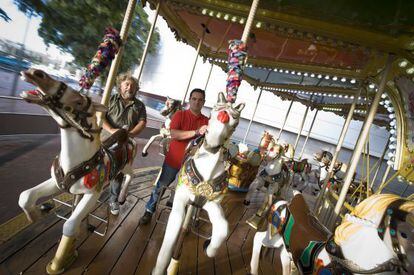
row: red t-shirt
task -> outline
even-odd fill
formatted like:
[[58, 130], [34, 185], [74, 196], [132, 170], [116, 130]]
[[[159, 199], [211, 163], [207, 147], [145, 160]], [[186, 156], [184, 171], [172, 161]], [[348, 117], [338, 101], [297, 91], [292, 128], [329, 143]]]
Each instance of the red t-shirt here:
[[[189, 109], [182, 111], [177, 111], [172, 118], [170, 126], [170, 129], [187, 131], [191, 130], [195, 130], [199, 128], [204, 125], [208, 125], [208, 118], [202, 114], [196, 116]], [[171, 139], [169, 150], [165, 159], [166, 164], [176, 169], [180, 169], [184, 156], [185, 150], [188, 144], [191, 139], [183, 140], [179, 140]]]

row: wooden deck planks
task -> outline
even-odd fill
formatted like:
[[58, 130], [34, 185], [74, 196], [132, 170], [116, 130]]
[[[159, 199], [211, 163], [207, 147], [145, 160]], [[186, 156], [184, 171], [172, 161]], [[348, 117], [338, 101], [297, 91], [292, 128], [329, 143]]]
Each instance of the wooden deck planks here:
[[[101, 237], [86, 231], [79, 236], [77, 242], [79, 257], [65, 274], [149, 274], [154, 266], [165, 232], [165, 224], [156, 222], [156, 216], [160, 214], [160, 221], [167, 221], [170, 210], [157, 211], [150, 224], [140, 226], [139, 219], [145, 211], [145, 204], [148, 199], [157, 173], [141, 173], [130, 186], [130, 194], [118, 217], [110, 216], [110, 225], [106, 237]], [[216, 274], [220, 275], [229, 274], [248, 274], [253, 239], [255, 232], [245, 223], [246, 219], [253, 215], [261, 203], [262, 194], [255, 197], [250, 206], [243, 205], [244, 194], [230, 192], [227, 197], [223, 200], [222, 205], [229, 224], [229, 234], [226, 241], [219, 250], [217, 256], [213, 259], [207, 257], [202, 249], [205, 239], [190, 232], [185, 238], [180, 265], [179, 274]], [[44, 274], [46, 265], [54, 255], [61, 232], [63, 222], [56, 220], [52, 214], [50, 218], [45, 218], [43, 223], [27, 228], [20, 235], [22, 240], [15, 240], [15, 244], [7, 243], [0, 247], [0, 251], [8, 252], [6, 256], [1, 253], [0, 274], [15, 274], [23, 271], [23, 274]], [[265, 262], [260, 263], [261, 274], [274, 274], [276, 268], [273, 263]], [[206, 232], [211, 232], [211, 223], [200, 222], [199, 227], [194, 228], [195, 231]], [[95, 211], [101, 216], [105, 216], [105, 210], [103, 205]], [[162, 205], [168, 198], [168, 192], [163, 196]], [[207, 217], [206, 213], [202, 213], [202, 217]], [[32, 231], [34, 235], [29, 238]]]

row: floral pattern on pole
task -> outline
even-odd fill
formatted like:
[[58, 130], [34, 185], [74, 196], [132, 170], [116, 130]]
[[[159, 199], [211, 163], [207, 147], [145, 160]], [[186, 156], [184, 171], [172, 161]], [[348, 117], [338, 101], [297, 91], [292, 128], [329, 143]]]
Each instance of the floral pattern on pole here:
[[227, 101], [233, 103], [235, 102], [237, 96], [237, 92], [242, 80], [243, 69], [244, 61], [246, 57], [247, 53], [246, 49], [246, 45], [243, 41], [239, 40], [229, 40], [229, 46], [227, 50], [228, 57], [228, 61], [227, 70], [228, 68], [227, 77], [226, 89], [227, 97]]
[[87, 67], [86, 71], [79, 81], [79, 85], [84, 89], [90, 89], [96, 79], [112, 61], [122, 45], [122, 41], [119, 34], [118, 30], [108, 27], [105, 31], [103, 42], [99, 45], [98, 50], [93, 58], [91, 62]]

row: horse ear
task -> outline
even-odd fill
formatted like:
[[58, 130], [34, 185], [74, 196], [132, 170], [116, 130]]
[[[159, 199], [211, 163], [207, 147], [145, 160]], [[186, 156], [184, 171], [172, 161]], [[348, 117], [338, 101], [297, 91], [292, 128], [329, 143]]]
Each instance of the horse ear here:
[[95, 111], [100, 112], [107, 112], [108, 108], [104, 105], [96, 102], [92, 102], [93, 108], [94, 106]]
[[239, 104], [235, 107], [233, 108], [236, 110], [239, 112], [240, 112], [244, 109], [245, 105], [245, 103], [241, 103]]
[[168, 95], [167, 98], [167, 100], [170, 100], [171, 99]]
[[217, 103], [225, 103], [227, 102], [223, 92], [219, 92], [218, 96], [218, 100]]

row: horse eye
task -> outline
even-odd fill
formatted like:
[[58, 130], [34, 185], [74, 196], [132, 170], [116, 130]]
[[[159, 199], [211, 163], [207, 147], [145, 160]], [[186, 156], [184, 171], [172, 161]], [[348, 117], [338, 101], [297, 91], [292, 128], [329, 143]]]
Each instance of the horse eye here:
[[401, 237], [405, 239], [407, 239], [408, 236], [407, 235], [405, 232], [400, 232]]

